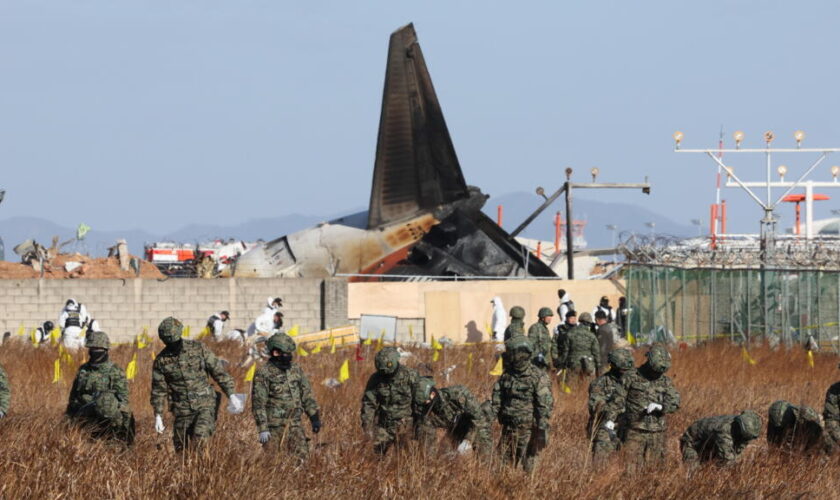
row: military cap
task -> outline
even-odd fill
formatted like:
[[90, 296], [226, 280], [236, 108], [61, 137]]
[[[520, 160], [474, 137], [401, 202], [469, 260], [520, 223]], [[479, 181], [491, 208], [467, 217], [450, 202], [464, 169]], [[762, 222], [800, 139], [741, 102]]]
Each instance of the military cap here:
[[85, 347], [89, 349], [92, 348], [110, 349], [110, 344], [108, 336], [105, 332], [97, 331], [90, 331], [86, 335]]
[[632, 354], [628, 349], [622, 348], [618, 348], [611, 351], [608, 355], [608, 360], [611, 365], [620, 370], [628, 370], [634, 367], [634, 359]]
[[736, 419], [741, 435], [744, 439], [751, 440], [756, 438], [760, 435], [762, 423], [759, 415], [751, 410], [744, 410]]
[[525, 316], [525, 311], [522, 307], [518, 306], [513, 306], [510, 310], [510, 317], [514, 318], [515, 319], [523, 319]]
[[547, 307], [543, 307], [539, 309], [538, 316], [539, 318], [550, 317], [554, 316], [552, 309]]
[[177, 319], [171, 316], [164, 319], [160, 324], [158, 328], [158, 334], [160, 339], [165, 343], [171, 343], [176, 342], [181, 339], [183, 328], [183, 324]]
[[396, 348], [388, 346], [384, 348], [375, 355], [375, 366], [378, 372], [387, 375], [395, 373], [399, 367], [400, 359], [400, 355]]
[[272, 350], [276, 349], [284, 353], [293, 353], [296, 349], [296, 345], [293, 339], [285, 333], [276, 333], [267, 340], [266, 344], [269, 354]]

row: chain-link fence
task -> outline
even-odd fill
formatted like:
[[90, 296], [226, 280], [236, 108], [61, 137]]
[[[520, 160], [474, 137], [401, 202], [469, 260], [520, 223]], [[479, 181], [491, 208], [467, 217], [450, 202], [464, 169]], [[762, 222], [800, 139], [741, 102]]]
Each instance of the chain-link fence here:
[[676, 340], [693, 343], [717, 338], [729, 338], [737, 342], [752, 339], [764, 338], [773, 345], [781, 342], [789, 345], [808, 342], [811, 338], [822, 348], [840, 349], [840, 272], [811, 270], [715, 269], [682, 268], [633, 264], [625, 268], [628, 304], [631, 308], [630, 331], [642, 339], [661, 338], [673, 335]]

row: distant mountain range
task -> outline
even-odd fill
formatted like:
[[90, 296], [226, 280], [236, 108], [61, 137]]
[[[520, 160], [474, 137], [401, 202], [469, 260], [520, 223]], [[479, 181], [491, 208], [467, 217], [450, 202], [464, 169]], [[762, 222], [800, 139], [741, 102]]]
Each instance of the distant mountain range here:
[[[143, 244], [158, 241], [193, 242], [232, 238], [248, 241], [273, 239], [340, 216], [361, 211], [357, 208], [326, 216], [294, 214], [268, 218], [252, 219], [237, 225], [191, 224], [169, 234], [157, 234], [144, 229], [98, 230], [95, 226], [82, 242], [69, 244], [64, 251], [77, 251], [95, 256], [103, 256], [118, 238], [126, 239], [133, 254], [142, 255]], [[640, 205], [596, 201], [575, 197], [573, 212], [575, 220], [587, 220], [585, 235], [590, 248], [602, 248], [612, 245], [613, 232], [606, 228], [607, 224], [618, 226], [617, 235], [634, 232], [648, 234], [652, 231], [645, 223], [653, 222], [657, 233], [679, 236], [695, 236], [698, 228], [677, 223]], [[77, 229], [59, 225], [47, 220], [33, 217], [13, 217], [0, 221], [0, 234], [5, 244], [5, 260], [17, 260], [11, 249], [24, 240], [33, 239], [48, 246], [53, 236], [59, 236], [62, 241], [73, 239]], [[491, 198], [483, 210], [495, 221], [497, 205], [504, 206], [503, 226], [509, 231], [513, 229], [541, 204], [542, 199], [534, 194], [515, 192]], [[522, 236], [552, 241], [554, 237], [553, 220], [555, 212], [563, 208], [562, 198], [544, 212], [523, 232]]]

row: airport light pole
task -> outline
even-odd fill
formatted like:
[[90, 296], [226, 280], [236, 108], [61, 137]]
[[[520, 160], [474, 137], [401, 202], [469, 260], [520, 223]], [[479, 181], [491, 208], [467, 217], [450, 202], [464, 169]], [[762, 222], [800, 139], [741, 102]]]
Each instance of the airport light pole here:
[[[778, 204], [795, 188], [800, 187], [806, 189], [806, 238], [810, 240], [813, 236], [812, 220], [813, 187], [826, 187], [835, 188], [840, 187], [838, 180], [840, 173], [840, 166], [830, 167], [834, 182], [815, 182], [807, 179], [810, 175], [831, 153], [840, 152], [840, 148], [801, 148], [806, 133], [798, 129], [793, 135], [796, 142], [796, 148], [774, 148], [770, 146], [775, 139], [775, 134], [769, 130], [762, 135], [766, 148], [740, 148], [746, 134], [737, 130], [733, 135], [736, 145], [735, 149], [681, 149], [684, 133], [677, 131], [672, 136], [675, 142], [675, 153], [697, 153], [706, 155], [728, 175], [725, 187], [740, 187], [763, 209], [764, 215], [760, 222], [760, 236], [762, 255], [765, 260], [774, 252], [777, 219], [773, 213]], [[758, 154], [764, 156], [765, 179], [761, 181], [749, 182], [744, 181], [736, 174], [733, 166], [725, 164], [720, 153], [747, 154]], [[788, 169], [786, 165], [778, 165], [777, 172], [781, 179], [775, 183], [772, 179], [772, 156], [777, 153], [817, 154], [817, 157], [795, 182], [783, 181]], [[774, 198], [772, 191], [773, 187], [786, 189], [781, 196]], [[764, 198], [757, 192], [753, 188], [764, 190]]]

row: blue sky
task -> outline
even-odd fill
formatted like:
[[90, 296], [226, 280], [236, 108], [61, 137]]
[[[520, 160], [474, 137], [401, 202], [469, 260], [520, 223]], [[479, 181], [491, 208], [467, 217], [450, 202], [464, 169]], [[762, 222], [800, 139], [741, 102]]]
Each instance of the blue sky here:
[[[714, 147], [722, 124], [728, 141], [735, 129], [746, 131], [748, 146], [759, 146], [762, 131], [775, 130], [778, 145], [793, 145], [793, 130], [806, 130], [806, 146], [840, 146], [837, 92], [840, 3], [761, 1], [647, 2], [311, 2], [182, 0], [178, 2], [36, 1], [0, 2], [0, 183], [8, 192], [0, 218], [30, 214], [70, 226], [82, 221], [102, 229], [133, 227], [164, 233], [188, 223], [236, 223], [252, 218], [298, 213], [331, 214], [366, 205], [369, 194], [388, 35], [399, 26], [414, 21], [467, 180], [491, 195], [559, 186], [566, 166], [574, 167], [580, 180], [597, 164], [605, 181], [639, 181], [647, 174], [655, 187], [650, 199], [637, 193], [591, 192], [581, 196], [643, 204], [684, 224], [694, 218], [706, 218], [714, 195], [714, 167], [707, 158], [673, 154], [671, 135], [677, 128], [685, 133], [684, 147]], [[743, 193], [728, 189], [732, 231], [757, 231], [760, 212]], [[759, 180], [763, 160], [732, 162], [744, 177]], [[812, 158], [780, 158], [795, 174]], [[840, 157], [827, 161], [815, 177], [823, 181]], [[832, 201], [818, 204], [818, 217], [840, 205]], [[790, 224], [793, 208], [784, 208], [782, 224]]]

